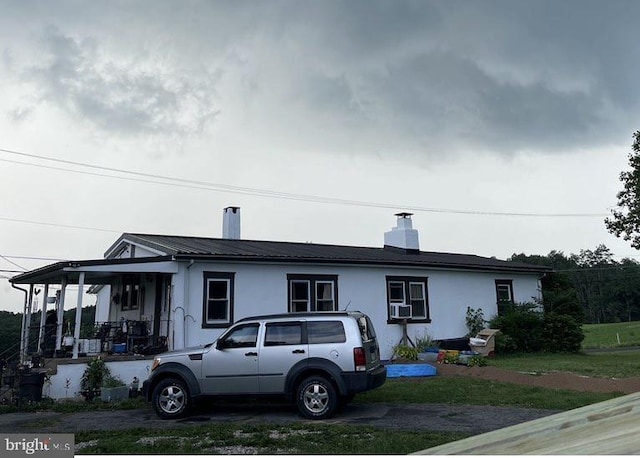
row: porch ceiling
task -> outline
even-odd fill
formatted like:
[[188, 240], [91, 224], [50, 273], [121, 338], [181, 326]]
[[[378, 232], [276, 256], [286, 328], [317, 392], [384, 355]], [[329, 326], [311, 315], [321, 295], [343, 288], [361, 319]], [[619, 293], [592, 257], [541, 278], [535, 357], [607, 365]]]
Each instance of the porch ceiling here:
[[178, 269], [177, 264], [170, 255], [161, 257], [89, 260], [79, 261], [63, 261], [15, 276], [9, 281], [13, 284], [61, 284], [65, 278], [67, 284], [78, 284], [81, 272], [85, 274], [84, 284], [100, 285], [109, 284], [114, 277], [124, 274], [147, 273], [176, 273]]

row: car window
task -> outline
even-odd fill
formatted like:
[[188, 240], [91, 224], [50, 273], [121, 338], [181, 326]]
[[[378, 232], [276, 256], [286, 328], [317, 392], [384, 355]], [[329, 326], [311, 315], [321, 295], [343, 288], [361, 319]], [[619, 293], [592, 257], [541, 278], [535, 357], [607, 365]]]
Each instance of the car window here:
[[308, 341], [310, 344], [333, 343], [341, 343], [346, 342], [346, 336], [343, 324], [341, 321], [311, 321], [307, 323]]
[[298, 345], [302, 343], [302, 323], [298, 322], [288, 322], [286, 323], [275, 323], [267, 324], [266, 329], [265, 342], [265, 346], [288, 345]]
[[230, 332], [224, 339], [223, 342], [224, 347], [229, 348], [233, 348], [256, 347], [259, 326], [257, 324], [251, 324], [245, 326], [239, 327]]
[[374, 340], [376, 336], [373, 326], [370, 320], [367, 316], [362, 316], [358, 318], [357, 317], [357, 321], [363, 342], [365, 341]]

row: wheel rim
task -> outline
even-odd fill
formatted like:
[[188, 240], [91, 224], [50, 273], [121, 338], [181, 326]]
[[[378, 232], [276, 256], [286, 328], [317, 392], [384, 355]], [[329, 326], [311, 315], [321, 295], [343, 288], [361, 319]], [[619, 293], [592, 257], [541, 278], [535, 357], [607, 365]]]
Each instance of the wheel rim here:
[[180, 412], [185, 405], [186, 401], [186, 395], [182, 388], [178, 386], [173, 385], [165, 388], [161, 393], [159, 397], [158, 404], [162, 411], [170, 414]]
[[314, 413], [321, 413], [326, 409], [329, 401], [329, 394], [326, 388], [322, 384], [316, 383], [312, 383], [305, 388], [303, 395], [304, 405], [310, 411]]

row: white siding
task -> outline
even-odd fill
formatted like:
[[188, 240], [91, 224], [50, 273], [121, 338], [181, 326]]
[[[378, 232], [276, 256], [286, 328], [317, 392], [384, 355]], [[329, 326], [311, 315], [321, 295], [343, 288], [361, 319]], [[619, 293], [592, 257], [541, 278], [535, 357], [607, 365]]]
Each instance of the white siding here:
[[[175, 312], [175, 348], [180, 348], [184, 337], [184, 346], [195, 346], [213, 341], [224, 330], [202, 328], [203, 299], [203, 271], [235, 272], [234, 322], [246, 316], [287, 312], [287, 274], [325, 274], [338, 275], [338, 305], [340, 309], [359, 310], [368, 314], [371, 318], [377, 331], [383, 360], [390, 358], [393, 346], [399, 342], [402, 336], [401, 326], [397, 324], [387, 324], [386, 275], [428, 277], [428, 294], [431, 323], [409, 324], [408, 333], [411, 338], [427, 333], [436, 339], [456, 338], [463, 337], [467, 332], [465, 321], [467, 307], [482, 309], [487, 320], [497, 313], [495, 279], [509, 279], [513, 281], [514, 298], [516, 302], [528, 302], [539, 296], [538, 277], [533, 275], [451, 271], [404, 268], [353, 266], [329, 266], [222, 263], [211, 264], [195, 263], [188, 269], [189, 279], [184, 291], [180, 291], [180, 281], [175, 282], [176, 287], [173, 308], [184, 306], [186, 320], [179, 309]], [[181, 330], [179, 325], [181, 321], [185, 324]]]

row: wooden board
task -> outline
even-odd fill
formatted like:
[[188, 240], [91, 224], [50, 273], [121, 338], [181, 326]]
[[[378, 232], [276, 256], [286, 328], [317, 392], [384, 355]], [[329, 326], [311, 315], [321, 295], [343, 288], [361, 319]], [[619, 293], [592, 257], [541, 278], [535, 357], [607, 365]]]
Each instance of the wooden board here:
[[611, 454], [624, 455], [640, 453], [640, 392], [628, 395], [528, 422], [494, 431], [421, 451], [414, 454], [437, 455], [521, 455], [525, 454], [546, 455], [606, 455]]

